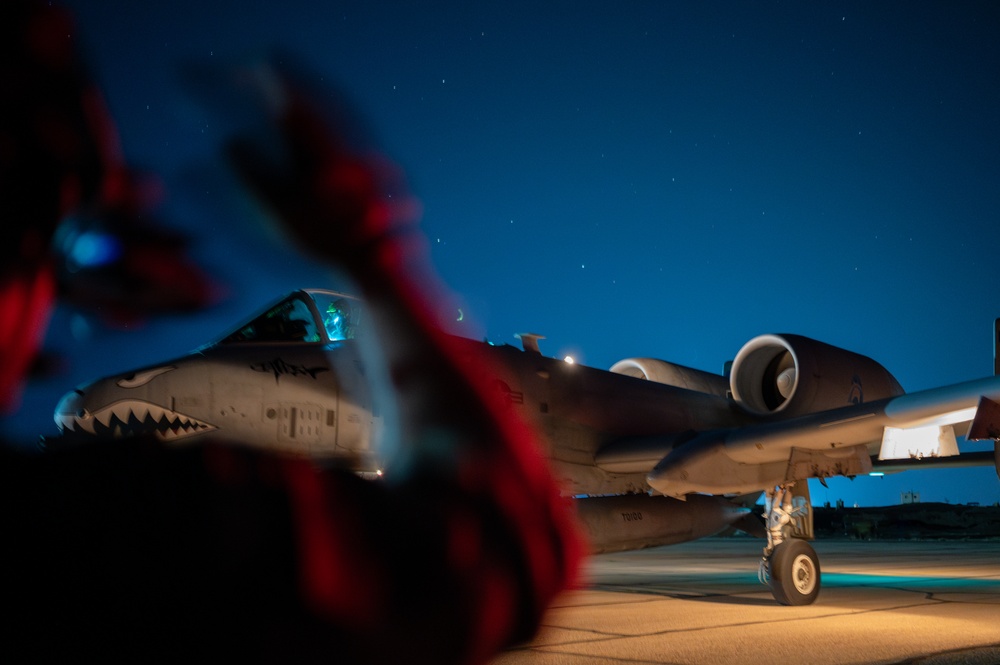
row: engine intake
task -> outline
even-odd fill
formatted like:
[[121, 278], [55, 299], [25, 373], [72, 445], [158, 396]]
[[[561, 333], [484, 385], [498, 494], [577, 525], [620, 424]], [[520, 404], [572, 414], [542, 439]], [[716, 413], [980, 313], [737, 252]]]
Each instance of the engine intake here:
[[733, 362], [730, 378], [730, 389], [735, 400], [744, 410], [757, 415], [781, 414], [785, 416], [795, 416], [900, 395], [904, 392], [894, 377], [877, 362], [865, 356], [798, 335], [781, 334], [757, 336], [742, 347]]
[[729, 384], [724, 376], [675, 364], [667, 361], [651, 358], [627, 358], [616, 363], [610, 368], [611, 372], [673, 386], [724, 397], [728, 394]]

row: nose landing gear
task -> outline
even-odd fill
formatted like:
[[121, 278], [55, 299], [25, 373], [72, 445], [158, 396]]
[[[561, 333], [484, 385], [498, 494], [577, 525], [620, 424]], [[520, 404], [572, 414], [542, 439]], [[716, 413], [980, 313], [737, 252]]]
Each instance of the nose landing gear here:
[[[767, 491], [766, 516], [768, 535], [768, 544], [764, 550], [758, 573], [760, 581], [768, 585], [780, 605], [807, 605], [813, 603], [819, 595], [821, 574], [818, 558], [813, 548], [802, 538], [811, 536], [811, 511], [807, 498], [791, 496], [794, 483], [788, 483]], [[786, 530], [793, 534], [801, 534], [801, 537], [786, 537]]]

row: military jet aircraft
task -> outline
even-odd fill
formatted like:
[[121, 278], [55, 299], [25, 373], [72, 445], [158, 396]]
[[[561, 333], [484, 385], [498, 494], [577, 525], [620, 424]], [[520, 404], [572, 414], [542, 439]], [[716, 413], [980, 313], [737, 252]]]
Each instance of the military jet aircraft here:
[[[820, 589], [820, 564], [811, 545], [812, 521], [807, 479], [867, 474], [880, 464], [897, 470], [918, 459], [928, 465], [958, 454], [956, 435], [982, 439], [1000, 436], [1000, 376], [907, 395], [887, 370], [870, 358], [797, 335], [765, 335], [752, 339], [737, 353], [727, 377], [650, 358], [626, 358], [605, 371], [542, 356], [536, 335], [521, 335], [522, 347], [457, 340], [464, 357], [489, 356], [496, 397], [507, 410], [519, 412], [543, 434], [548, 456], [568, 495], [573, 495], [594, 552], [631, 549], [687, 541], [715, 534], [731, 526], [768, 536], [759, 574], [781, 604], [799, 605], [814, 602]], [[64, 395], [54, 415], [63, 436], [48, 443], [53, 448], [81, 437], [120, 438], [145, 433], [179, 444], [212, 436], [343, 465], [370, 478], [392, 473], [376, 444], [384, 413], [359, 348], [365, 336], [364, 304], [348, 295], [324, 289], [294, 291], [230, 334], [181, 358], [95, 381]], [[746, 507], [765, 494], [765, 524]], [[988, 459], [1000, 469], [1000, 450]]]

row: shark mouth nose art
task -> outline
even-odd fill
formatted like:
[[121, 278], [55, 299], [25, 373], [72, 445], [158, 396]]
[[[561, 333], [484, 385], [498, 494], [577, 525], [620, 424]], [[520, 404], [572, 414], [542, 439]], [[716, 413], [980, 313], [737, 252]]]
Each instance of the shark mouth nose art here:
[[73, 412], [64, 412], [57, 414], [56, 422], [64, 434], [87, 434], [104, 437], [123, 438], [140, 435], [153, 435], [163, 441], [171, 441], [215, 430], [216, 426], [198, 419], [143, 400], [121, 400], [91, 413], [84, 409]]

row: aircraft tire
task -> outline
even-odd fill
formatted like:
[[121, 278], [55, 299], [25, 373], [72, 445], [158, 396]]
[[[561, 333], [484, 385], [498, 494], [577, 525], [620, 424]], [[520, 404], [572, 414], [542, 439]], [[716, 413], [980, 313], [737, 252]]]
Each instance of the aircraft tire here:
[[778, 545], [770, 556], [769, 585], [775, 599], [782, 605], [798, 606], [812, 604], [819, 595], [821, 576], [819, 560], [813, 548], [804, 540], [791, 538]]

